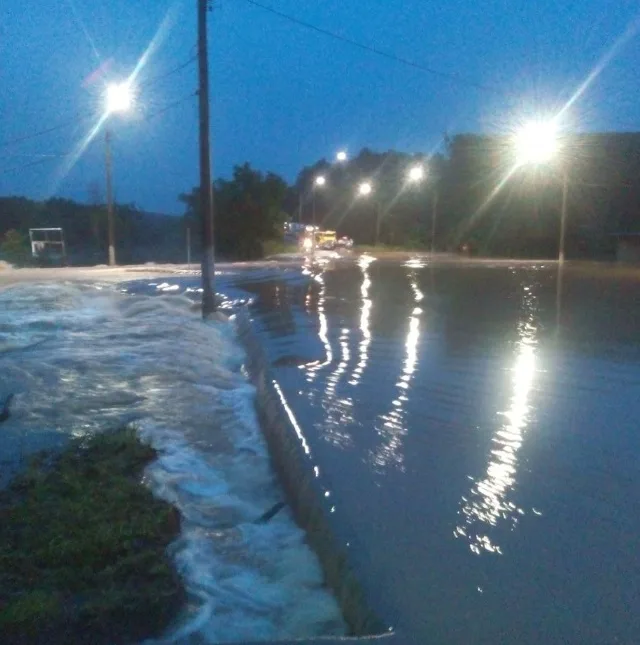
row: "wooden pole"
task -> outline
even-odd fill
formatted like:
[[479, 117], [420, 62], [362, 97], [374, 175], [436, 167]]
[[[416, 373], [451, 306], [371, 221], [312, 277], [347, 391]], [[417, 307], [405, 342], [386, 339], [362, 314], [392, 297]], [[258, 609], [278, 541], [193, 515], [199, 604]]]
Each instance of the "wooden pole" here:
[[115, 245], [115, 234], [114, 211], [112, 184], [112, 166], [111, 143], [111, 133], [108, 128], [105, 133], [105, 153], [106, 185], [107, 214], [108, 234], [108, 260], [109, 266], [116, 266]]
[[208, 0], [197, 0], [198, 26], [199, 115], [200, 195], [199, 201], [202, 232], [202, 256], [201, 263], [203, 296], [202, 303], [203, 319], [216, 311], [214, 284], [215, 269], [214, 260], [214, 228], [213, 189], [211, 181], [209, 91], [207, 20]]

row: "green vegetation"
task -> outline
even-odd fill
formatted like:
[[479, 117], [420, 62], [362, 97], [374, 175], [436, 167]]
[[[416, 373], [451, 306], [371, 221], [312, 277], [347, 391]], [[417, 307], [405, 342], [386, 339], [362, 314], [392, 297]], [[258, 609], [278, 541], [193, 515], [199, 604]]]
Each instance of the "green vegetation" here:
[[[380, 153], [365, 148], [347, 162], [338, 164], [322, 159], [301, 171], [292, 186], [273, 172], [261, 173], [245, 163], [234, 168], [231, 178], [214, 181], [216, 255], [221, 260], [251, 260], [273, 253], [272, 247], [281, 238], [285, 219], [316, 224], [352, 238], [357, 245], [374, 243], [377, 213], [381, 213], [379, 242], [388, 248], [431, 249], [433, 214], [436, 209], [435, 249], [456, 250], [466, 243], [474, 255], [532, 258], [557, 258], [563, 173], [566, 168], [569, 180], [566, 249], [569, 259], [613, 259], [615, 248], [613, 233], [640, 231], [640, 133], [595, 133], [574, 135], [563, 140], [563, 160], [548, 166], [516, 168], [510, 137], [461, 134], [446, 138], [441, 153], [429, 155], [389, 151]], [[90, 205], [57, 198], [38, 203], [19, 197], [0, 198], [0, 238], [12, 229], [24, 238], [30, 227], [63, 227], [71, 265], [106, 263], [106, 215], [97, 190]], [[197, 258], [201, 244], [197, 188], [179, 196], [185, 207], [183, 218], [144, 213], [132, 205], [116, 205], [117, 258], [119, 262], [186, 262], [187, 229], [190, 233], [193, 257]], [[413, 164], [423, 164], [427, 171], [422, 182], [407, 183], [407, 171]], [[365, 179], [373, 183], [373, 192], [367, 197], [356, 197], [356, 186]], [[326, 186], [314, 189], [315, 180], [321, 174], [326, 178]]]
[[[104, 205], [79, 203], [69, 199], [54, 198], [39, 202], [21, 197], [0, 197], [0, 242], [12, 230], [18, 233], [23, 241], [28, 241], [29, 228], [54, 227], [63, 228], [69, 257], [72, 265], [86, 265], [105, 264], [107, 260], [107, 219]], [[115, 209], [116, 247], [118, 262], [125, 264], [134, 262], [143, 263], [148, 261], [167, 262], [186, 261], [186, 232], [182, 218], [173, 216], [142, 212], [133, 205], [117, 204]], [[27, 245], [27, 257], [15, 263], [23, 265], [31, 262], [30, 251]], [[3, 257], [4, 249], [0, 249], [0, 258], [12, 262], [9, 257]]]
[[299, 253], [299, 249], [298, 245], [286, 242], [282, 240], [267, 240], [263, 245], [264, 256], [268, 258], [268, 257], [280, 254], [294, 254]]
[[[526, 167], [514, 170], [514, 161], [510, 137], [461, 134], [445, 138], [442, 155], [409, 154], [396, 151], [378, 152], [365, 149], [345, 163], [335, 164], [323, 159], [302, 170], [295, 184], [295, 195], [303, 195], [302, 221], [311, 222], [315, 200], [316, 221], [340, 234], [352, 237], [357, 246], [374, 242], [377, 206], [383, 211], [379, 242], [395, 247], [431, 249], [432, 212], [435, 203], [437, 215], [435, 243], [437, 250], [454, 250], [464, 243], [470, 244], [473, 254], [512, 257], [557, 257], [559, 234], [563, 168], [569, 172], [568, 214], [566, 248], [568, 258], [613, 258], [615, 243], [611, 233], [640, 231], [640, 133], [611, 133], [575, 134], [562, 140], [562, 162], [536, 168]], [[415, 163], [423, 163], [427, 170], [424, 180], [416, 184], [407, 184], [407, 171]], [[373, 193], [367, 197], [356, 198], [356, 185], [364, 179], [373, 182]], [[314, 179], [321, 174], [326, 178], [326, 187], [312, 191]], [[297, 201], [290, 201], [285, 210], [296, 213]]]
[[0, 259], [13, 264], [24, 264], [28, 262], [30, 258], [30, 251], [27, 237], [14, 229], [9, 229], [0, 240]]
[[179, 515], [173, 507], [155, 498], [141, 482], [143, 467], [155, 457], [155, 451], [138, 440], [134, 429], [126, 428], [75, 442], [59, 455], [43, 454], [34, 459], [27, 471], [14, 480], [8, 489], [0, 494], [0, 631], [3, 644], [56, 645], [129, 643], [160, 634], [181, 607], [185, 592], [166, 555], [166, 548], [179, 532]]
[[[214, 182], [216, 252], [222, 257], [238, 260], [252, 260], [265, 256], [265, 246], [271, 242], [283, 240], [283, 223], [287, 220], [287, 214], [282, 210], [288, 189], [286, 181], [272, 173], [264, 174], [255, 170], [248, 164], [234, 167], [231, 180], [220, 179]], [[199, 248], [200, 230], [198, 223], [198, 189], [194, 188], [191, 192], [180, 196], [186, 207], [185, 219], [194, 233], [195, 248]]]

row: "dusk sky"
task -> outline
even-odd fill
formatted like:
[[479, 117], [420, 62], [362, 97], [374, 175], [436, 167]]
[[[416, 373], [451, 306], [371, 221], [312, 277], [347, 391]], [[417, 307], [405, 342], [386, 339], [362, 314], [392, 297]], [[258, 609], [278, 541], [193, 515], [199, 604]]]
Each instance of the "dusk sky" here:
[[[580, 130], [640, 130], [639, 73], [638, 0], [444, 0], [436, 3], [423, 0], [259, 0], [264, 4], [314, 25], [486, 88], [482, 89], [396, 62], [287, 21], [243, 0], [219, 0], [210, 18], [210, 46], [213, 162], [215, 176], [228, 176], [234, 164], [248, 161], [260, 170], [272, 170], [292, 181], [301, 167], [344, 148], [355, 154], [363, 147], [425, 153], [439, 149], [444, 132], [491, 132], [507, 129], [520, 114], [559, 108], [618, 41], [619, 45], [598, 77], [570, 111], [571, 127]], [[176, 196], [197, 184], [197, 133], [196, 61], [165, 77], [196, 54], [196, 0], [108, 0], [98, 3], [87, 0], [2, 0], [0, 17], [0, 195], [22, 195], [39, 199], [57, 195], [88, 201], [95, 185], [104, 197], [104, 131], [99, 132], [76, 161], [71, 155], [99, 118], [105, 83], [127, 77], [155, 36], [157, 43], [140, 73], [137, 105], [134, 114], [112, 116], [115, 191], [118, 202], [133, 202], [145, 210], [177, 214], [183, 210]], [[12, 141], [61, 125], [60, 129], [20, 142]], [[160, 114], [155, 114], [178, 101], [183, 101]]]

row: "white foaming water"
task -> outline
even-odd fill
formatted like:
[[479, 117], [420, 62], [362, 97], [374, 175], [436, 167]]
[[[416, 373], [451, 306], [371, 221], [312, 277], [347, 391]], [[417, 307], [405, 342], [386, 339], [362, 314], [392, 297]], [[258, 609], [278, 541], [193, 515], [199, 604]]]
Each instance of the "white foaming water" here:
[[255, 391], [243, 374], [244, 350], [237, 344], [232, 323], [222, 320], [203, 324], [187, 296], [130, 296], [105, 285], [24, 286], [0, 292], [0, 400], [11, 391], [16, 394], [10, 419], [3, 424], [0, 448], [4, 462], [14, 462], [22, 452], [133, 421], [143, 436], [159, 451], [159, 458], [147, 469], [147, 481], [156, 494], [178, 506], [183, 518], [181, 537], [171, 546], [171, 554], [189, 593], [189, 604], [177, 624], [159, 643], [206, 643], [296, 638], [344, 634], [345, 628], [336, 600], [323, 586], [323, 576], [318, 562], [286, 508], [264, 525], [254, 521], [282, 498], [272, 473], [254, 409]]

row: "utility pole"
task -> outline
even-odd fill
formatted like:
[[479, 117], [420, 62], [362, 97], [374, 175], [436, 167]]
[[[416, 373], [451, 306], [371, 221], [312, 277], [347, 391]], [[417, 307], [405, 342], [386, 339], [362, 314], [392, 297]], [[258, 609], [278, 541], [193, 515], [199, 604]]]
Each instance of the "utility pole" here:
[[188, 225], [186, 230], [186, 234], [187, 254], [187, 264], [189, 269], [190, 269], [191, 263], [191, 230], [190, 225]]
[[565, 238], [566, 234], [567, 208], [569, 183], [568, 172], [565, 168], [563, 172], [562, 199], [561, 206], [560, 237], [559, 242], [559, 251], [558, 260], [559, 264], [563, 264], [565, 259]]
[[316, 224], [316, 195], [315, 186], [312, 190], [312, 225], [315, 226]]
[[105, 132], [105, 153], [106, 175], [106, 191], [107, 209], [108, 231], [108, 260], [109, 266], [116, 266], [115, 247], [115, 236], [114, 213], [112, 186], [112, 167], [111, 144], [111, 131], [107, 128]]
[[214, 258], [214, 228], [213, 191], [211, 179], [210, 157], [209, 88], [207, 32], [207, 15], [209, 0], [197, 0], [198, 27], [199, 119], [200, 134], [199, 139], [200, 165], [200, 197], [199, 201], [202, 232], [202, 255], [201, 264], [203, 295], [202, 304], [203, 319], [215, 312], [216, 308], [213, 282], [215, 273]]
[[433, 254], [435, 251], [436, 227], [437, 218], [438, 198], [438, 189], [434, 186], [433, 190], [432, 199], [432, 218], [431, 225], [432, 223], [431, 240], [431, 253]]

